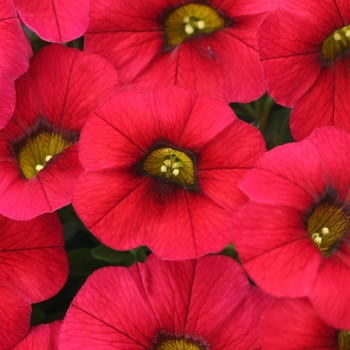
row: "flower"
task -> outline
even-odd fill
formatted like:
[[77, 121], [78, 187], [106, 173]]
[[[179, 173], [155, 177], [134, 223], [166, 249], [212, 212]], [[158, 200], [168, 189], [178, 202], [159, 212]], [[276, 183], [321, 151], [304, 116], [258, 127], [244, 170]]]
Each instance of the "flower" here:
[[64, 246], [63, 231], [59, 218], [56, 214], [45, 214], [41, 216], [28, 221], [16, 221], [0, 216], [1, 233], [0, 254], [0, 288], [1, 298], [0, 305], [2, 324], [0, 331], [0, 342], [3, 350], [11, 349], [23, 339], [28, 332], [31, 314], [31, 304], [40, 302], [53, 296], [62, 288], [68, 277], [68, 261]]
[[58, 350], [58, 334], [62, 321], [55, 321], [48, 324], [39, 324], [41, 325], [31, 327], [29, 332], [27, 335], [13, 350]]
[[230, 108], [222, 102], [176, 87], [166, 87], [150, 93], [125, 92], [117, 95], [100, 107], [84, 126], [79, 143], [79, 157], [85, 171], [78, 179], [74, 192], [72, 202], [77, 214], [92, 233], [105, 244], [116, 250], [128, 250], [146, 244], [160, 257], [172, 259], [184, 259], [222, 250], [230, 241], [232, 213], [245, 202], [246, 198], [237, 186], [238, 179], [250, 169], [264, 151], [264, 142], [258, 130], [236, 118]]
[[24, 73], [29, 68], [29, 60], [32, 55], [32, 50], [29, 41], [22, 28], [16, 13], [10, 0], [5, 0], [1, 2], [0, 13], [0, 35], [1, 39], [0, 44], [0, 114], [0, 130], [4, 127], [10, 119], [15, 108], [16, 97], [15, 94], [14, 80]]
[[207, 256], [199, 259], [177, 262], [160, 260], [151, 254], [145, 264], [138, 263], [127, 269], [123, 267], [108, 267], [97, 270], [87, 280], [72, 302], [63, 321], [59, 337], [59, 346], [63, 349], [113, 349], [124, 350], [149, 349], [162, 350], [166, 349], [209, 350], [247, 350], [259, 348], [259, 320], [262, 312], [271, 302], [271, 298], [256, 287], [249, 284], [245, 274], [239, 264], [230, 258], [222, 256]]
[[33, 0], [29, 1], [23, 0], [13, 0], [14, 5], [21, 19], [25, 24], [29, 28], [40, 36], [43, 40], [51, 42], [67, 42], [82, 36], [88, 26], [88, 18], [89, 0], [68, 1], [66, 0], [54, 2], [50, 0]]
[[317, 313], [328, 323], [336, 329], [350, 329], [350, 320], [347, 308], [347, 304], [350, 297], [350, 289], [347, 284], [350, 280], [350, 252], [349, 248], [350, 220], [349, 186], [350, 180], [350, 163], [348, 155], [350, 148], [350, 134], [334, 127], [325, 127], [317, 130], [300, 143], [287, 144], [267, 152], [250, 172], [240, 181], [240, 187], [251, 201], [239, 210], [234, 218], [233, 243], [245, 268], [254, 281], [264, 290], [276, 296], [289, 297], [309, 297]]
[[52, 212], [71, 202], [72, 190], [76, 179], [83, 170], [78, 159], [77, 143], [80, 131], [88, 116], [105, 100], [117, 91], [116, 82], [116, 74], [112, 66], [103, 59], [94, 55], [85, 54], [75, 49], [70, 49], [60, 45], [50, 45], [42, 49], [31, 62], [31, 66], [28, 72], [16, 81], [17, 102], [15, 112], [12, 119], [0, 133], [0, 213], [8, 217], [19, 220], [27, 220], [45, 212]]
[[349, 3], [345, 1], [326, 0], [321, 2], [314, 0], [301, 1], [295, 0], [285, 0], [278, 9], [266, 16], [258, 31], [258, 41], [260, 58], [264, 68], [266, 81], [268, 85], [269, 94], [281, 105], [293, 107], [290, 124], [293, 135], [296, 140], [301, 140], [310, 134], [316, 128], [326, 125], [333, 125], [350, 131], [348, 120], [350, 109], [350, 95], [347, 88], [350, 69], [350, 18]]
[[258, 59], [256, 36], [256, 30], [265, 15], [279, 4], [280, 0], [267, 1], [255, 0], [249, 2], [232, 0], [183, 1], [177, 0], [166, 1], [152, 0], [137, 3], [118, 0], [90, 1], [89, 26], [85, 35], [85, 50], [103, 56], [116, 67], [121, 85], [124, 89], [152, 90], [160, 86], [176, 84], [226, 101], [248, 102], [261, 96], [266, 90], [261, 64]]
[[309, 301], [306, 299], [280, 299], [274, 304], [268, 307], [262, 316], [261, 325], [261, 335], [262, 349], [267, 350], [295, 350], [316, 349], [345, 350], [349, 349], [350, 341], [349, 332], [336, 329], [328, 325], [317, 315]]

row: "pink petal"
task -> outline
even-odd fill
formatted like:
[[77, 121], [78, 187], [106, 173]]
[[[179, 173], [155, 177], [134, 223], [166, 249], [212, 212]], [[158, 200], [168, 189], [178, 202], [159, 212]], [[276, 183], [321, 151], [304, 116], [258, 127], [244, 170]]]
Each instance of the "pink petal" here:
[[268, 293], [278, 296], [300, 297], [307, 296], [311, 289], [321, 261], [321, 254], [309, 235], [304, 224], [303, 214], [292, 208], [276, 206], [263, 205], [251, 202], [241, 208], [234, 217], [233, 226], [233, 242], [244, 267], [256, 284]]
[[189, 260], [180, 262], [162, 261], [151, 255], [144, 264], [137, 264], [128, 269], [117, 267], [103, 268], [94, 273], [87, 281], [73, 301], [63, 322], [60, 334], [60, 346], [65, 349], [95, 348], [100, 347], [107, 350], [114, 349], [139, 349], [152, 348], [160, 331], [179, 336], [192, 336], [210, 344], [212, 349], [229, 350], [233, 348], [241, 350], [251, 350], [259, 347], [257, 320], [270, 300], [254, 287], [250, 286], [240, 266], [230, 258], [219, 256], [209, 256], [196, 260]]
[[81, 0], [70, 2], [66, 0], [33, 0], [29, 1], [23, 0], [13, 0], [15, 7], [26, 26], [39, 35], [43, 40], [51, 42], [67, 42], [82, 36], [88, 25], [88, 14], [89, 2], [86, 0]]
[[302, 350], [309, 349], [320, 350], [324, 349], [334, 350], [338, 350], [338, 341], [337, 336], [338, 330], [332, 328], [322, 321], [318, 316], [307, 299], [282, 299], [278, 301], [263, 314], [261, 325], [262, 349], [267, 350]]
[[10, 0], [4, 0], [1, 5], [0, 12], [0, 34], [1, 38], [0, 45], [0, 83], [1, 87], [0, 92], [0, 129], [2, 129], [7, 123], [13, 114], [15, 107], [16, 96], [15, 95], [14, 80], [24, 73], [29, 68], [29, 60], [32, 55], [32, 51], [30, 43], [21, 26]]
[[56, 321], [48, 324], [42, 324], [38, 326], [31, 327], [29, 332], [27, 335], [13, 350], [58, 350], [58, 335], [60, 327], [62, 322], [60, 321]]
[[347, 310], [347, 301], [350, 297], [350, 289], [348, 284], [350, 279], [350, 254], [348, 246], [347, 248], [347, 253], [339, 251], [335, 252], [334, 255], [322, 260], [313, 288], [310, 294], [310, 299], [316, 311], [325, 322], [336, 328], [345, 330], [350, 329], [350, 325], [349, 314]]
[[24, 294], [30, 303], [39, 302], [49, 298], [56, 294], [63, 286], [66, 281], [68, 272], [68, 262], [64, 247], [62, 227], [57, 214], [46, 214], [29, 221], [14, 221], [5, 217], [0, 216], [2, 229], [1, 238], [1, 243], [0, 266], [2, 266], [0, 276], [1, 283], [6, 286]]
[[25, 337], [28, 332], [32, 308], [31, 310], [30, 302], [25, 296], [14, 289], [8, 289], [4, 284], [0, 288], [1, 297], [0, 308], [2, 321], [2, 325], [0, 329], [0, 337], [1, 347], [5, 350], [12, 350], [16, 344], [17, 344]]
[[324, 67], [312, 88], [297, 102], [292, 110], [290, 126], [295, 140], [301, 140], [309, 135], [315, 129], [325, 125], [336, 126], [348, 131], [350, 131], [348, 124], [348, 118], [350, 111], [350, 96], [347, 87], [350, 82], [348, 76], [350, 71], [349, 67], [350, 61], [349, 57], [345, 56], [337, 60], [336, 64], [328, 67]]

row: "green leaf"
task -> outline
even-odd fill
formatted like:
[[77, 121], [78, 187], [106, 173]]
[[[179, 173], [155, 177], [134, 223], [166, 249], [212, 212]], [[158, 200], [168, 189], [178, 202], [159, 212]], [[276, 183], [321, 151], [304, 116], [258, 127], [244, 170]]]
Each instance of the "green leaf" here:
[[74, 250], [68, 252], [68, 257], [70, 269], [70, 276], [83, 276], [91, 274], [94, 271], [102, 267], [110, 265], [104, 261], [95, 258], [92, 254], [92, 248], [82, 248]]

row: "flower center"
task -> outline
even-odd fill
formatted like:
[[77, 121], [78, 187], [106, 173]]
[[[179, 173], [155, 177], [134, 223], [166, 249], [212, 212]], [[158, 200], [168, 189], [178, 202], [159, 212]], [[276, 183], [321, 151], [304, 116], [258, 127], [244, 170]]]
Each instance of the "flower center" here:
[[174, 47], [180, 44], [184, 41], [199, 34], [210, 34], [224, 27], [225, 21], [217, 11], [206, 5], [194, 3], [190, 3], [177, 8], [169, 14], [164, 24], [164, 32], [166, 41], [168, 46]]
[[333, 63], [337, 58], [350, 51], [350, 25], [347, 25], [331, 34], [322, 44], [322, 58], [324, 63], [327, 64]]
[[188, 341], [184, 339], [173, 339], [171, 340], [166, 340], [156, 347], [156, 350], [201, 350], [196, 344], [190, 341]]
[[23, 176], [27, 179], [31, 179], [47, 165], [54, 156], [59, 154], [72, 144], [77, 141], [77, 137], [76, 133], [71, 133], [67, 132], [61, 133], [53, 129], [56, 129], [49, 125], [48, 122], [41, 119], [38, 119], [34, 126], [30, 130], [30, 131], [20, 137], [12, 143], [12, 148], [13, 152]]
[[340, 331], [338, 334], [338, 346], [339, 350], [350, 350], [350, 332], [348, 331]]
[[345, 212], [343, 208], [332, 204], [325, 203], [317, 206], [310, 216], [307, 223], [307, 229], [314, 243], [320, 250], [324, 257], [331, 255], [341, 239], [349, 230], [350, 226], [350, 217], [347, 212]]
[[160, 178], [168, 179], [185, 187], [194, 188], [196, 185], [194, 163], [190, 156], [183, 152], [169, 147], [154, 149], [144, 161], [142, 165], [142, 171], [150, 175]]

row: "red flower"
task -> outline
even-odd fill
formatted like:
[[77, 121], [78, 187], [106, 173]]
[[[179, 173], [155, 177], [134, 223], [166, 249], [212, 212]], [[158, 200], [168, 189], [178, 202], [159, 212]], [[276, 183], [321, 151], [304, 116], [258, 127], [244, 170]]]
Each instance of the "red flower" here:
[[100, 269], [90, 276], [73, 301], [63, 321], [59, 337], [59, 344], [62, 349], [116, 349], [120, 350], [155, 349], [175, 349], [214, 350], [246, 350], [259, 348], [258, 330], [260, 315], [272, 299], [256, 287], [249, 284], [245, 274], [239, 264], [230, 258], [222, 256], [207, 256], [199, 259], [179, 262], [158, 260], [153, 254], [147, 260], [145, 264], [136, 264], [127, 269], [123, 267], [109, 267]]
[[227, 101], [237, 101], [246, 102], [259, 98], [266, 90], [261, 65], [258, 59], [256, 36], [256, 29], [267, 12], [275, 8], [280, 0], [265, 1], [257, 0], [249, 1], [223, 0], [191, 1], [169, 0], [171, 1], [154, 0], [143, 2], [130, 2], [118, 0], [91, 1], [89, 27], [85, 35], [85, 51], [97, 53], [108, 59], [117, 68], [120, 84], [127, 89], [152, 90], [160, 86], [174, 84], [188, 88]]
[[308, 296], [319, 315], [335, 328], [350, 329], [350, 320], [347, 306], [350, 295], [350, 251], [349, 247], [350, 229], [350, 163], [348, 154], [350, 150], [350, 134], [333, 127], [325, 127], [315, 131], [312, 135], [300, 143], [288, 144], [274, 149], [264, 155], [254, 168], [242, 179], [240, 186], [249, 197], [251, 201], [238, 212], [234, 220], [234, 237], [233, 242], [247, 271], [256, 283], [266, 291], [276, 296], [297, 297]]
[[87, 55], [75, 49], [70, 49], [60, 45], [52, 45], [42, 49], [31, 62], [31, 66], [28, 72], [16, 81], [17, 101], [16, 110], [12, 119], [0, 133], [0, 213], [14, 219], [27, 220], [45, 212], [51, 212], [71, 202], [72, 190], [76, 179], [83, 170], [78, 159], [77, 142], [81, 128], [90, 114], [106, 99], [116, 92], [116, 74], [113, 68], [103, 59], [94, 55]]
[[11, 0], [2, 0], [0, 8], [0, 35], [1, 39], [0, 44], [0, 114], [0, 129], [2, 129], [7, 123], [11, 117], [15, 108], [15, 103], [16, 99], [15, 92], [14, 81], [28, 69], [29, 65], [29, 60], [32, 54], [32, 50], [29, 41], [22, 28], [13, 7]]
[[232, 213], [245, 202], [246, 198], [237, 186], [238, 179], [250, 169], [264, 151], [263, 140], [258, 130], [236, 118], [230, 108], [222, 102], [176, 87], [166, 87], [153, 93], [122, 93], [107, 101], [87, 122], [82, 131], [79, 149], [81, 162], [87, 171], [79, 177], [73, 196], [74, 208], [87, 227], [105, 244], [117, 250], [126, 250], [145, 244], [160, 256], [173, 259], [182, 259], [196, 257], [223, 249], [230, 241]]
[[29, 0], [13, 0], [16, 9], [25, 25], [40, 36], [44, 40], [51, 42], [67, 42], [82, 36], [88, 25], [88, 16], [89, 0], [76, 0], [72, 1], [66, 0]]
[[320, 319], [307, 299], [281, 299], [265, 311], [262, 317], [261, 326], [261, 338], [263, 350], [303, 350], [307, 349], [320, 350], [345, 350], [349, 348], [350, 342], [349, 332], [345, 331], [340, 331], [331, 327]]
[[2, 350], [10, 349], [25, 337], [28, 331], [31, 313], [31, 304], [40, 302], [53, 296], [63, 287], [68, 275], [68, 263], [64, 245], [62, 227], [57, 214], [46, 214], [29, 221], [16, 221], [0, 216], [1, 235], [0, 254], [0, 287], [1, 299], [0, 306], [1, 316], [0, 341]]
[[42, 324], [38, 326], [31, 327], [28, 335], [12, 350], [58, 350], [58, 334], [62, 321], [57, 321], [47, 324]]
[[314, 0], [301, 1], [297, 0], [286, 0], [278, 9], [266, 16], [258, 31], [258, 40], [260, 56], [265, 72], [265, 78], [269, 88], [269, 92], [279, 104], [293, 107], [291, 117], [291, 128], [295, 139], [300, 140], [306, 137], [316, 128], [326, 125], [334, 125], [350, 131], [349, 123], [350, 105], [350, 93], [347, 88], [349, 84], [350, 68], [350, 3], [346, 0], [326, 0], [322, 1]]

